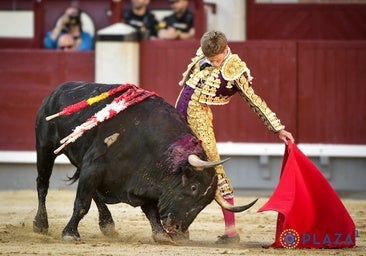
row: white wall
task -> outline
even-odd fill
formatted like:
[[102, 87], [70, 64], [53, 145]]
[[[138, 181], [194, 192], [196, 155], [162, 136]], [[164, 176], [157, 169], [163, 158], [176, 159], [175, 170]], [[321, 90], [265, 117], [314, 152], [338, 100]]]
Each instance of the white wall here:
[[246, 12], [246, 0], [205, 0], [204, 2], [208, 3], [212, 3], [216, 4], [216, 14], [213, 14], [210, 8], [207, 8], [208, 20], [207, 25], [209, 30], [219, 30], [225, 33], [229, 41], [241, 41], [246, 40], [246, 26], [245, 22]]
[[0, 37], [11, 37], [26, 38], [30, 38], [34, 37], [34, 15], [33, 11], [6, 11], [0, 10]]

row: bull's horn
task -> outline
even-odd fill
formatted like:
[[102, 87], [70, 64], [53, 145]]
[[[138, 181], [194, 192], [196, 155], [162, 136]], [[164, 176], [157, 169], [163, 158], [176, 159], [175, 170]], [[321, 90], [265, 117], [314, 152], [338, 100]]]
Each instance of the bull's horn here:
[[230, 158], [225, 159], [220, 161], [211, 162], [200, 159], [197, 155], [192, 154], [188, 156], [188, 160], [189, 164], [190, 164], [194, 167], [199, 168], [207, 168], [214, 167], [223, 163], [229, 160]]
[[234, 212], [241, 212], [246, 210], [253, 206], [256, 202], [257, 202], [258, 198], [256, 199], [252, 202], [246, 205], [240, 206], [234, 206], [227, 202], [221, 195], [219, 190], [216, 191], [215, 199], [218, 204], [223, 208], [229, 211]]

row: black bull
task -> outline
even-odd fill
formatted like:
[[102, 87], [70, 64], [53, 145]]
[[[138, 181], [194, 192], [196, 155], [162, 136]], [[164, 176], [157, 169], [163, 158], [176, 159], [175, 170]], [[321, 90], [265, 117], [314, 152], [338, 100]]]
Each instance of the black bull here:
[[[99, 227], [106, 236], [115, 234], [113, 218], [106, 205], [123, 202], [135, 207], [140, 206], [151, 225], [154, 240], [158, 242], [173, 242], [169, 232], [180, 233], [185, 232], [201, 210], [215, 198], [219, 204], [233, 211], [242, 211], [252, 206], [254, 202], [245, 206], [237, 207], [226, 205], [217, 192], [217, 177], [214, 167], [222, 162], [211, 163], [206, 161], [207, 157], [200, 143], [185, 121], [175, 109], [158, 96], [152, 96], [124, 110], [112, 118], [91, 129], [78, 139], [61, 150], [77, 169], [70, 181], [75, 181], [79, 179], [72, 217], [62, 232], [63, 239], [80, 239], [78, 224], [87, 213], [93, 199], [99, 212]], [[36, 133], [38, 209], [33, 225], [35, 232], [48, 233], [48, 220], [45, 202], [49, 186], [49, 181], [56, 156], [54, 152], [60, 145], [60, 140], [70, 134], [72, 130], [111, 102], [113, 98], [122, 95], [123, 91], [114, 96], [100, 101], [73, 114], [46, 121], [46, 117], [58, 112], [70, 105], [100, 94], [118, 86], [92, 83], [67, 82], [55, 89], [44, 101], [39, 109], [36, 121]]]

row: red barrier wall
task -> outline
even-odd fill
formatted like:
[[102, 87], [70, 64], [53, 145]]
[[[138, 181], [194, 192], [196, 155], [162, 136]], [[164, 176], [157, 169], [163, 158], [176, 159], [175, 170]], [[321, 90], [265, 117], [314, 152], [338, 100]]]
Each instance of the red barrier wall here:
[[35, 50], [0, 50], [0, 150], [34, 150], [35, 141], [34, 128], [36, 113], [43, 99], [58, 85], [69, 80], [75, 80], [94, 81], [94, 52], [70, 52], [66, 53], [57, 51]]
[[[258, 95], [262, 96], [296, 138], [297, 142], [309, 143], [366, 144], [366, 135], [363, 130], [366, 125], [366, 100], [366, 88], [363, 83], [366, 79], [366, 41], [247, 41], [247, 42], [230, 42], [232, 51], [239, 54], [249, 67], [254, 78], [253, 86]], [[67, 53], [55, 51], [30, 50], [0, 50], [0, 150], [34, 150], [34, 123], [36, 112], [43, 98], [58, 85], [65, 81], [74, 80], [94, 81], [94, 52], [77, 52]], [[162, 41], [143, 41], [140, 46], [140, 85], [146, 89], [155, 91], [173, 105], [180, 90], [178, 83], [190, 60], [194, 55], [199, 44], [198, 40], [172, 42]], [[272, 135], [258, 118], [241, 99], [239, 95], [235, 95], [229, 105], [213, 107], [215, 117], [214, 122], [218, 141], [249, 142], [279, 142], [276, 136]]]
[[297, 122], [299, 138], [304, 142], [348, 143], [353, 144], [366, 144], [366, 139], [365, 129], [366, 123], [366, 88], [365, 84], [366, 78], [366, 42], [349, 41], [337, 42], [321, 41], [307, 42], [299, 42], [298, 47], [298, 92], [297, 96], [298, 108], [298, 115]]
[[[279, 41], [259, 42], [251, 42], [232, 42], [230, 46], [233, 52], [238, 53], [247, 64], [254, 78], [253, 86], [258, 95], [260, 95], [277, 114], [291, 131], [296, 134], [296, 43]], [[156, 91], [170, 103], [174, 105], [179, 92], [181, 88], [178, 84], [191, 59], [194, 55], [199, 45], [199, 41], [194, 40], [190, 41], [166, 42], [157, 41], [153, 42], [142, 42], [141, 47], [141, 87]], [[274, 142], [278, 142], [277, 137], [270, 133], [260, 120], [241, 98], [239, 95], [235, 95], [229, 105], [213, 107], [214, 117], [214, 124], [216, 128], [217, 141]]]
[[[366, 144], [366, 135], [362, 131], [366, 125], [365, 102], [366, 90], [364, 83], [366, 76], [364, 71], [366, 64], [366, 41], [275, 41], [257, 41], [235, 42], [230, 43], [232, 51], [239, 54], [249, 67], [254, 78], [253, 87], [257, 93], [262, 97], [296, 138], [297, 142], [308, 143]], [[199, 44], [198, 40], [179, 42], [145, 42], [141, 44], [141, 86], [157, 92], [174, 105], [180, 88], [177, 84]], [[227, 106], [213, 107], [215, 119], [217, 141], [254, 142], [278, 142], [277, 137], [270, 134], [261, 121], [246, 105], [237, 94]]]
[[366, 3], [334, 3], [311, 3], [258, 3], [254, 0], [247, 0], [247, 39], [282, 40], [317, 39], [336, 40], [366, 40], [366, 24], [365, 20], [366, 14]]
[[[254, 79], [252, 85], [256, 93], [264, 99], [270, 108], [276, 113], [288, 130], [297, 135], [296, 118], [296, 51], [297, 51], [295, 42], [279, 41], [248, 41], [246, 42], [238, 42], [230, 44], [232, 51], [240, 56], [246, 63]], [[234, 101], [224, 108], [216, 107], [215, 112], [217, 120], [215, 120], [216, 126], [225, 124], [226, 129], [221, 129], [217, 135], [219, 141], [228, 141], [265, 142], [279, 142], [277, 136], [275, 136], [265, 127], [263, 123], [241, 98], [239, 95], [235, 95]]]

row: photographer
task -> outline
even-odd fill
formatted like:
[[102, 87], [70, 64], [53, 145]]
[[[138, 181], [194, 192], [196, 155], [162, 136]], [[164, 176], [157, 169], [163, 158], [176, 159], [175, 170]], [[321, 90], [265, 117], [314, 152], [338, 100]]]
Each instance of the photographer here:
[[73, 38], [75, 43], [76, 49], [80, 51], [87, 50], [92, 50], [94, 42], [92, 37], [89, 33], [82, 30], [82, 25], [80, 17], [81, 12], [78, 8], [74, 7], [68, 7], [57, 23], [53, 30], [48, 32], [47, 33], [44, 39], [44, 44], [45, 48], [52, 49], [57, 49], [58, 40], [61, 35], [66, 33], [70, 34]]

